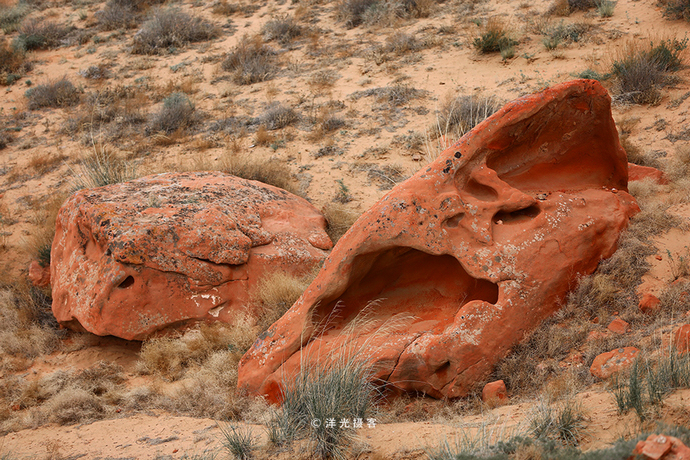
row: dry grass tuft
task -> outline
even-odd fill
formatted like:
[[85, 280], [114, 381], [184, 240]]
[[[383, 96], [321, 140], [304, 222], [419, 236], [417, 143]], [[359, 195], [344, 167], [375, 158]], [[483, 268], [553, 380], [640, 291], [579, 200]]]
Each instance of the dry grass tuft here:
[[25, 66], [25, 53], [17, 47], [9, 44], [4, 38], [0, 43], [0, 84], [9, 84], [8, 78], [10, 74], [20, 73]]
[[169, 135], [178, 131], [183, 131], [192, 126], [197, 122], [197, 118], [194, 105], [186, 95], [177, 91], [163, 100], [163, 104], [159, 112], [154, 115], [150, 124], [152, 130], [156, 132], [163, 132]]
[[233, 80], [238, 84], [247, 85], [268, 80], [272, 78], [277, 70], [276, 64], [275, 51], [270, 47], [264, 44], [260, 36], [252, 38], [244, 36], [242, 40], [237, 44], [222, 63], [221, 67], [225, 70], [233, 73]]
[[287, 164], [281, 162], [268, 160], [262, 160], [251, 157], [242, 157], [238, 155], [226, 155], [221, 161], [220, 171], [246, 179], [259, 181], [288, 191], [301, 197], [301, 193], [293, 178], [292, 172]]
[[261, 124], [269, 130], [275, 130], [284, 128], [293, 124], [299, 120], [300, 116], [292, 107], [285, 106], [280, 103], [272, 103], [261, 116], [260, 119]]
[[438, 112], [435, 129], [432, 130], [436, 137], [444, 136], [449, 140], [457, 140], [485, 119], [497, 111], [503, 106], [503, 102], [492, 96], [458, 96], [454, 98], [448, 97]]
[[193, 17], [177, 9], [169, 8], [160, 9], [153, 14], [152, 18], [145, 22], [134, 38], [132, 50], [133, 54], [163, 54], [175, 49], [182, 48], [191, 43], [213, 39], [219, 35], [219, 29], [213, 24], [199, 17]]
[[315, 276], [316, 272], [310, 273], [301, 277], [281, 272], [274, 272], [265, 275], [259, 280], [251, 294], [252, 302], [259, 307], [258, 327], [260, 332], [264, 331], [277, 320], [294, 304], [311, 282]]
[[359, 218], [359, 214], [349, 209], [341, 203], [328, 203], [321, 209], [327, 221], [327, 232], [334, 244], [341, 238], [354, 223]]

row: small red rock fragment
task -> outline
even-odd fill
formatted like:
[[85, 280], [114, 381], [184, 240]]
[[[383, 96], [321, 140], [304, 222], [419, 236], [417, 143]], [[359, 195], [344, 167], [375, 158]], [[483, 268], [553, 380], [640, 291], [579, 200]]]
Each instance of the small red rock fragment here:
[[46, 287], [50, 285], [51, 276], [50, 275], [50, 266], [45, 267], [41, 265], [38, 261], [34, 260], [30, 263], [28, 273], [28, 277], [34, 287]]
[[632, 163], [628, 163], [628, 178], [629, 182], [643, 180], [648, 178], [660, 185], [664, 185], [668, 184], [668, 180], [665, 176], [663, 172], [657, 169], [652, 167], [642, 166]]
[[615, 373], [631, 365], [638, 355], [640, 350], [634, 347], [625, 347], [598, 355], [594, 360], [590, 368], [591, 374], [601, 379], [606, 379]]
[[690, 324], [685, 324], [676, 329], [674, 333], [674, 345], [676, 349], [680, 352], [686, 352], [690, 350]]
[[639, 441], [628, 460], [635, 460], [641, 458], [645, 460], [686, 460], [690, 459], [690, 449], [686, 446], [678, 439], [671, 436], [660, 435], [653, 434], [648, 437], [646, 441]]
[[629, 329], [629, 323], [624, 321], [619, 318], [616, 318], [608, 325], [607, 329], [615, 333], [621, 334], [625, 334]]
[[482, 401], [486, 402], [491, 401], [501, 400], [505, 400], [508, 398], [505, 384], [503, 380], [500, 380], [488, 383], [484, 387], [482, 393]]
[[646, 314], [651, 314], [655, 312], [659, 309], [661, 303], [659, 298], [652, 294], [646, 293], [640, 298], [639, 305], [640, 311]]

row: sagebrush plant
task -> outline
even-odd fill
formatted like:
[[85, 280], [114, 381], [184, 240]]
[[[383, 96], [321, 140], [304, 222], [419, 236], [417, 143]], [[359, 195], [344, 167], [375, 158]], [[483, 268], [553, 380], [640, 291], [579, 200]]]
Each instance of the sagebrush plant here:
[[381, 0], [341, 0], [337, 5], [336, 10], [338, 19], [343, 22], [349, 28], [356, 27], [364, 22], [365, 15], [369, 9], [377, 8]]
[[260, 36], [256, 36], [252, 38], [244, 36], [236, 46], [231, 51], [220, 66], [225, 70], [233, 73], [233, 80], [238, 84], [247, 85], [268, 80], [272, 78], [277, 71], [276, 56], [276, 52], [270, 47], [264, 44]]
[[274, 103], [269, 105], [262, 115], [260, 117], [261, 124], [269, 130], [277, 130], [291, 125], [298, 121], [300, 117], [296, 110], [292, 107], [286, 106], [281, 103]]
[[213, 39], [219, 35], [219, 29], [213, 24], [201, 18], [192, 16], [176, 8], [165, 8], [155, 11], [150, 19], [146, 21], [134, 37], [132, 49], [132, 53], [139, 54], [163, 54], [186, 46], [191, 43]]
[[34, 110], [42, 108], [62, 108], [76, 105], [80, 101], [81, 95], [81, 91], [70, 81], [65, 77], [58, 80], [41, 84], [29, 89], [25, 93], [29, 109]]
[[95, 16], [102, 29], [111, 30], [121, 28], [133, 28], [137, 26], [145, 12], [153, 5], [165, 3], [161, 0], [108, 0], [104, 8], [96, 13]]
[[171, 134], [179, 130], [184, 130], [194, 125], [197, 120], [195, 106], [186, 94], [178, 92], [175, 92], [163, 100], [161, 109], [153, 115], [150, 126], [153, 131], [161, 131], [167, 134]]
[[25, 55], [24, 51], [17, 47], [9, 44], [8, 40], [0, 40], [0, 84], [9, 84], [8, 78], [8, 74], [14, 74], [19, 73], [22, 71], [25, 64]]
[[664, 12], [665, 16], [674, 19], [683, 19], [690, 22], [690, 2], [687, 0], [666, 0], [659, 3], [663, 3], [665, 8]]
[[613, 16], [614, 10], [617, 2], [610, 0], [595, 0], [595, 5], [598, 13], [600, 17], [605, 18]]

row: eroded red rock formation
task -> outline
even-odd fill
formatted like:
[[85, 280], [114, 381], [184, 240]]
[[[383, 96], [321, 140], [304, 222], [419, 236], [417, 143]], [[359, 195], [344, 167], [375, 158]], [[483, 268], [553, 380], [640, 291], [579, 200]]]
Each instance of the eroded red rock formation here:
[[277, 270], [302, 275], [324, 259], [332, 244], [325, 231], [325, 221], [321, 213], [306, 201], [278, 188], [220, 173], [174, 173], [150, 176], [129, 182], [78, 192], [65, 203], [59, 212], [52, 251], [51, 276], [53, 295], [53, 311], [59, 323], [99, 335], [112, 335], [127, 339], [142, 339], [161, 329], [198, 320], [228, 320], [247, 303], [249, 290], [264, 273]]
[[627, 193], [627, 163], [610, 110], [610, 98], [602, 86], [593, 80], [572, 81], [510, 103], [440, 154], [437, 160], [391, 191], [360, 218], [334, 248], [316, 279], [292, 308], [259, 339], [240, 361], [239, 388], [280, 401], [281, 382], [297, 373], [305, 361], [320, 362], [354, 349], [371, 364], [375, 378], [400, 391], [421, 392], [434, 397], [460, 397], [489, 375], [495, 364], [544, 319], [555, 312], [579, 275], [592, 273], [601, 259], [612, 255], [621, 231], [638, 208], [633, 198]]

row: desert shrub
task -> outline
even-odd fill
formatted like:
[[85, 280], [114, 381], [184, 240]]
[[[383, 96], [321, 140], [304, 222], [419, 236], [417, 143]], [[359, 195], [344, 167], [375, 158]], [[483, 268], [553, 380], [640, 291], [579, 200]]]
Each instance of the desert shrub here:
[[65, 76], [62, 79], [38, 85], [26, 91], [25, 95], [28, 100], [28, 107], [32, 110], [50, 107], [56, 108], [67, 107], [75, 105], [80, 101], [80, 92]]
[[690, 21], [690, 1], [686, 0], [667, 0], [660, 3], [666, 4], [665, 5], [664, 15], [668, 17], [674, 19], [685, 19], [686, 21]]
[[275, 17], [270, 20], [263, 26], [261, 30], [264, 37], [268, 41], [275, 40], [282, 44], [286, 44], [303, 34], [303, 28], [295, 21], [294, 17], [286, 14], [281, 16]]
[[195, 106], [185, 94], [177, 92], [172, 94], [163, 100], [163, 104], [158, 113], [154, 114], [150, 124], [153, 131], [160, 131], [169, 134], [181, 129], [185, 129], [192, 126], [196, 121]]
[[263, 276], [259, 281], [251, 294], [252, 302], [259, 307], [258, 327], [261, 332], [265, 331], [271, 325], [281, 317], [294, 304], [311, 282], [315, 274], [311, 273], [303, 276], [297, 276], [281, 272], [274, 272]]
[[613, 15], [616, 4], [616, 2], [611, 0], [595, 0], [595, 5], [599, 16], [603, 18], [610, 17]]
[[91, 152], [82, 158], [79, 162], [76, 168], [71, 170], [72, 178], [72, 189], [77, 190], [86, 188], [89, 189], [128, 181], [137, 177], [135, 166], [129, 161], [119, 156], [106, 146], [100, 145], [96, 145]]
[[479, 52], [484, 53], [503, 52], [512, 48], [519, 43], [510, 36], [510, 31], [506, 25], [502, 21], [497, 18], [490, 18], [485, 25], [480, 33], [480, 36], [474, 39], [473, 43], [475, 47]]
[[14, 32], [18, 27], [24, 17], [28, 14], [30, 9], [28, 4], [24, 2], [20, 2], [13, 6], [0, 5], [0, 28], [7, 34]]
[[291, 107], [287, 107], [279, 103], [274, 103], [269, 106], [261, 116], [260, 119], [261, 124], [269, 130], [274, 130], [286, 127], [294, 123], [299, 120], [299, 114]]
[[423, 48], [424, 45], [413, 35], [398, 31], [386, 38], [386, 42], [383, 51], [390, 53], [394, 53], [400, 55]]
[[647, 47], [641, 47], [631, 41], [613, 62], [611, 74], [616, 78], [617, 84], [616, 90], [622, 99], [635, 103], [656, 103], [660, 97], [659, 89], [670, 81], [668, 73], [679, 69], [683, 62], [682, 54], [687, 46], [688, 39], [679, 40], [675, 39], [662, 40], [657, 46], [653, 42]]
[[222, 63], [221, 66], [224, 70], [233, 72], [233, 79], [237, 84], [246, 85], [264, 81], [271, 79], [276, 72], [275, 51], [271, 48], [263, 43], [259, 36], [252, 39], [245, 36], [233, 49]]
[[375, 8], [379, 6], [380, 0], [342, 0], [337, 5], [337, 18], [345, 24], [349, 28], [354, 28], [361, 24], [364, 20], [366, 12], [371, 9]]
[[[11, 45], [7, 41], [3, 40], [0, 43], [0, 75], [5, 74], [17, 73], [21, 71], [24, 66], [25, 60], [25, 54], [21, 49]], [[0, 84], [4, 84], [8, 80], [5, 76]]]
[[61, 42], [71, 30], [71, 28], [49, 21], [41, 21], [33, 19], [29, 19], [23, 23], [19, 29], [19, 35], [16, 40], [16, 46], [21, 49], [28, 50], [45, 49], [54, 48], [60, 46]]
[[329, 203], [322, 208], [322, 211], [327, 222], [327, 232], [334, 244], [342, 237], [358, 218], [359, 214], [352, 211], [343, 205], [338, 203]]
[[448, 136], [455, 141], [482, 121], [490, 116], [501, 108], [504, 103], [493, 96], [460, 96], [447, 99], [440, 109], [437, 115], [437, 131], [438, 135]]
[[395, 83], [385, 87], [372, 88], [364, 91], [359, 91], [354, 93], [350, 96], [354, 99], [358, 99], [362, 97], [375, 97], [377, 102], [393, 106], [400, 106], [409, 102], [410, 100], [423, 97], [427, 94], [424, 90], [419, 90], [410, 86], [398, 83]]
[[57, 324], [50, 310], [50, 300], [39, 290], [27, 284], [20, 284], [12, 290], [4, 287], [0, 292], [0, 367], [5, 369], [12, 368], [12, 357], [20, 357], [31, 360], [41, 355], [49, 353], [58, 347], [60, 334], [57, 329]]
[[136, 27], [145, 11], [153, 5], [164, 3], [162, 0], [108, 0], [103, 10], [96, 12], [95, 16], [102, 28], [106, 30], [111, 30], [121, 28], [131, 28]]
[[133, 41], [132, 53], [139, 54], [160, 54], [168, 52], [172, 49], [182, 48], [191, 43], [209, 40], [218, 36], [219, 32], [217, 27], [201, 18], [191, 16], [175, 8], [158, 9], [149, 20], [144, 23], [142, 27], [136, 34]]
[[301, 194], [293, 179], [293, 175], [288, 165], [282, 162], [256, 159], [251, 157], [228, 156], [223, 158], [220, 170], [226, 173], [246, 179], [259, 181], [288, 191], [294, 194], [300, 195]]
[[576, 10], [585, 11], [590, 9], [596, 6], [595, 0], [568, 0], [568, 5], [571, 10], [576, 11]]

